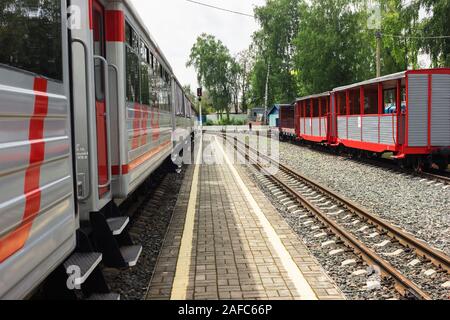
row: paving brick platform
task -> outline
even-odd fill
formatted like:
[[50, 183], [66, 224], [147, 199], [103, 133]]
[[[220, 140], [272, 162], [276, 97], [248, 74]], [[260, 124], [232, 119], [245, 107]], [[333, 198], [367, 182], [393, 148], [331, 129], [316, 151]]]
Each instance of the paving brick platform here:
[[[243, 166], [236, 165], [232, 168], [227, 163], [211, 165], [190, 165], [187, 170], [170, 226], [151, 281], [147, 299], [316, 299], [344, 299], [343, 295], [297, 236], [247, 174]], [[215, 153], [220, 153], [218, 145], [214, 138], [210, 143], [205, 138], [204, 146], [212, 145]], [[197, 192], [193, 195], [190, 191], [196, 188]], [[277, 234], [268, 232], [268, 228]], [[261, 219], [261, 213], [266, 217]]]

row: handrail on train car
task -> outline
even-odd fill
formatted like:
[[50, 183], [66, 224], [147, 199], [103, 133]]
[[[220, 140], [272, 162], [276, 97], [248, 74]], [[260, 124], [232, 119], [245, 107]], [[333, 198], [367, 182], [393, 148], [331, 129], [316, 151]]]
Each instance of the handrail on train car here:
[[[87, 57], [89, 56], [89, 52], [87, 44], [83, 40], [74, 38], [71, 43], [78, 43], [82, 45], [84, 51], [85, 63], [85, 70], [86, 92], [86, 101], [87, 119], [88, 123], [87, 128], [88, 138], [90, 135], [90, 125], [92, 121], [89, 110], [90, 110], [90, 106], [91, 88], [89, 73], [89, 66], [87, 62]], [[88, 186], [89, 186], [87, 194], [81, 197], [77, 195], [78, 200], [83, 201], [87, 200], [91, 195], [92, 186], [90, 178], [88, 180]], [[92, 162], [90, 157], [88, 157], [88, 161], [89, 171], [92, 172]], [[89, 146], [89, 137], [87, 140]]]
[[107, 160], [108, 180], [106, 184], [100, 184], [99, 178], [99, 174], [97, 174], [97, 181], [99, 189], [109, 187], [111, 184], [111, 146], [110, 141], [111, 143], [110, 124], [110, 109], [109, 102], [110, 104], [109, 93], [109, 68], [108, 70], [109, 65], [107, 60], [102, 56], [94, 55], [94, 60], [100, 60], [102, 64], [103, 68], [104, 77], [105, 105], [106, 110], [105, 115], [106, 119], [107, 139], [107, 150], [108, 158]]
[[[119, 71], [118, 67], [114, 64], [109, 64], [109, 68], [110, 67], [115, 71], [116, 75], [116, 91], [117, 105], [119, 102], [119, 98], [120, 100], [119, 93], [119, 84], [120, 86], [119, 79]], [[118, 163], [119, 169], [122, 166], [121, 161], [121, 157], [120, 150], [117, 154], [118, 159]], [[121, 173], [121, 169], [118, 170], [120, 170]]]

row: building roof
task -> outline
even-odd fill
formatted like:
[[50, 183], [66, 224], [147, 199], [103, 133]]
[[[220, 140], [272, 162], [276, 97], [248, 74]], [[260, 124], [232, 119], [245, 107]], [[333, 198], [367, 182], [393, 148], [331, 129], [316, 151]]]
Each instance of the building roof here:
[[274, 105], [270, 110], [269, 108], [268, 115], [272, 114], [275, 110], [278, 111], [279, 111], [280, 105]]

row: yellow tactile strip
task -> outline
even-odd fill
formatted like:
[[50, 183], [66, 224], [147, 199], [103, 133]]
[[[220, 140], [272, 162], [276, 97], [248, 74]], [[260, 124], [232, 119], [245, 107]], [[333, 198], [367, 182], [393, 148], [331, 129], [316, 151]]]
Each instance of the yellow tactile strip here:
[[[203, 299], [298, 299], [305, 298], [297, 290], [278, 253], [274, 248], [254, 210], [238, 185], [236, 179], [227, 165], [201, 165], [199, 169], [199, 180], [196, 207], [192, 237], [192, 247], [190, 255], [190, 264], [185, 264], [186, 272], [181, 273], [183, 280], [182, 285], [176, 289], [183, 289], [181, 294], [172, 289], [178, 257], [181, 240], [186, 222], [185, 218], [189, 200], [194, 166], [189, 167], [163, 248], [157, 264], [148, 295], [148, 299], [168, 299], [172, 298]], [[237, 165], [236, 168], [240, 176], [278, 235], [282, 243], [303, 274], [319, 299], [338, 299], [343, 297], [328, 277], [322, 272], [320, 267], [302, 243], [280, 216], [258, 188], [249, 179]]]
[[244, 168], [240, 165], [237, 170], [248, 188], [257, 202], [264, 208], [264, 213], [281, 239], [284, 245], [308, 282], [316, 294], [319, 300], [328, 300], [345, 299], [345, 295], [340, 290], [333, 280], [328, 276], [316, 259], [283, 218], [277, 211], [270, 202], [260, 190], [258, 186], [253, 182]]
[[147, 295], [147, 299], [158, 300], [169, 300], [171, 296], [173, 280], [174, 280], [181, 240], [184, 228], [186, 213], [190, 195], [191, 183], [194, 171], [194, 165], [189, 165], [186, 170], [184, 180], [180, 189], [179, 195], [165, 239], [152, 277]]

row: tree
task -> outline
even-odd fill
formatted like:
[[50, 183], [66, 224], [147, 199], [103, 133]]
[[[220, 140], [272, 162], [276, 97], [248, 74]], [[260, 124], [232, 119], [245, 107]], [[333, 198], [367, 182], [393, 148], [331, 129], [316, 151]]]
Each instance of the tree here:
[[220, 40], [211, 35], [203, 34], [198, 37], [196, 42], [192, 47], [187, 66], [192, 66], [196, 69], [199, 84], [205, 87], [208, 92], [214, 107], [220, 115], [225, 111], [229, 120], [230, 104], [232, 102], [233, 86], [233, 80], [235, 80], [238, 69], [237, 64], [231, 56], [229, 51]]
[[349, 0], [325, 0], [312, 2], [311, 5], [303, 4], [301, 12], [300, 28], [294, 42], [296, 47], [295, 62], [302, 95], [326, 91], [338, 86], [369, 78], [374, 74], [375, 66], [373, 37], [373, 31], [369, 34], [366, 30], [368, 16], [368, 12]]
[[[449, 21], [450, 13], [450, 0], [422, 0], [421, 4], [426, 8], [428, 16], [422, 23], [423, 35], [428, 37], [439, 36], [450, 36], [450, 25]], [[434, 67], [450, 67], [450, 38], [446, 38], [425, 38], [421, 40], [420, 44], [427, 53], [431, 55], [432, 63]]]
[[231, 70], [230, 71], [230, 75], [231, 79], [230, 84], [232, 100], [232, 105], [234, 106], [235, 114], [239, 113], [239, 98], [241, 87], [240, 85], [241, 67], [235, 59], [233, 59], [230, 66]]
[[240, 67], [239, 77], [238, 80], [239, 88], [241, 96], [241, 109], [243, 113], [247, 112], [248, 108], [249, 93], [250, 87], [250, 82], [251, 70], [253, 69], [254, 61], [254, 57], [252, 53], [252, 45], [248, 50], [244, 50], [237, 54], [236, 59]]
[[[376, 43], [375, 30], [370, 28], [369, 23], [371, 14], [369, 1], [353, 0], [324, 0], [318, 1], [296, 0], [268, 0], [266, 5], [255, 10], [255, 15], [262, 28], [254, 34], [253, 40], [255, 59], [250, 75], [250, 100], [253, 105], [263, 105], [267, 75], [270, 65], [268, 101], [270, 105], [274, 102], [291, 102], [295, 96], [330, 90], [334, 87], [374, 77], [376, 73]], [[419, 0], [407, 2], [403, 0], [378, 0], [381, 10], [382, 53], [381, 58], [382, 74], [388, 74], [418, 66], [418, 54], [424, 50], [433, 56], [434, 66], [444, 66], [449, 55], [448, 39], [429, 39], [422, 41], [418, 40], [427, 27], [432, 34], [448, 34], [449, 0]], [[429, 8], [428, 18], [423, 23], [419, 23], [419, 14], [421, 7]]]
[[265, 101], [265, 92], [267, 77], [269, 73], [269, 81], [268, 104], [271, 105], [276, 101], [290, 103], [295, 98], [297, 90], [296, 82], [292, 72], [294, 67], [293, 58], [295, 48], [293, 42], [298, 30], [300, 5], [304, 0], [268, 0], [265, 6], [259, 7], [255, 9], [255, 16], [261, 27], [253, 36], [254, 47], [256, 55], [253, 72], [251, 74], [251, 79], [252, 103], [258, 105], [263, 105]]
[[382, 19], [382, 74], [388, 74], [400, 71], [405, 70], [411, 67], [417, 67], [419, 50], [418, 42], [415, 37], [419, 36], [418, 21], [419, 17], [420, 3], [415, 1], [405, 5], [404, 0], [380, 0]]

